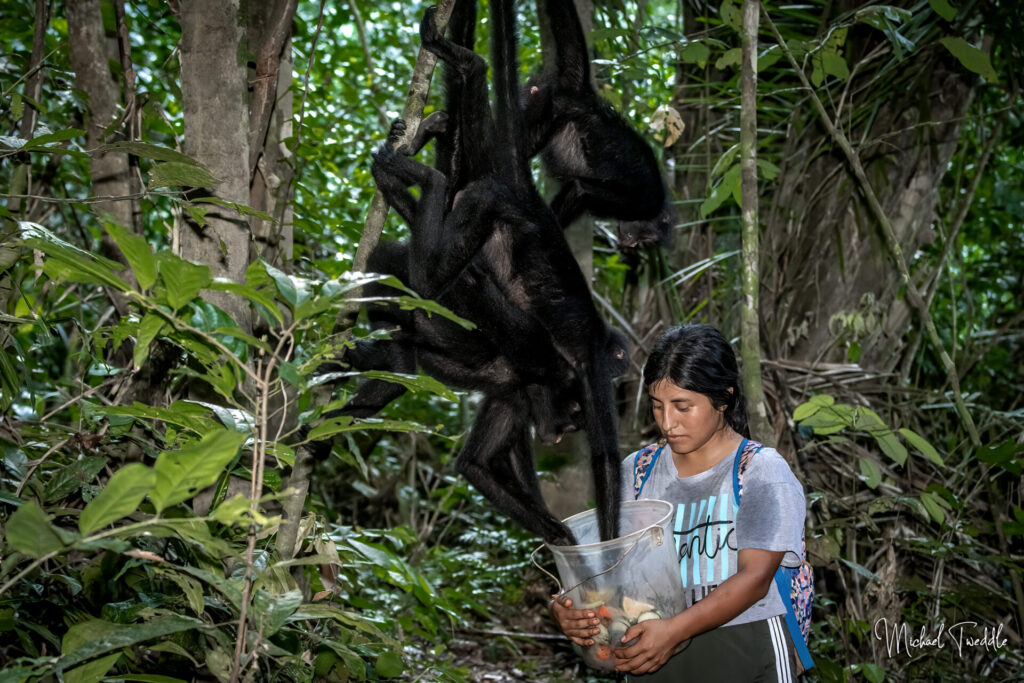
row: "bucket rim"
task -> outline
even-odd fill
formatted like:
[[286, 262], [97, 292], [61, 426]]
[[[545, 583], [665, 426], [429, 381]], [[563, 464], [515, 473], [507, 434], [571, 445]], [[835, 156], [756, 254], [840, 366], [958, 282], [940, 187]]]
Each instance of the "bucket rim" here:
[[[645, 533], [653, 526], [663, 526], [674, 510], [673, 504], [667, 501], [659, 499], [646, 499], [642, 500], [623, 501], [621, 507], [640, 504], [659, 504], [666, 507], [666, 512], [657, 521], [629, 534], [605, 541], [587, 544], [563, 546], [544, 543], [552, 552], [557, 553], [590, 551], [605, 548], [615, 544], [619, 544], [624, 541], [633, 539]], [[596, 507], [580, 512], [564, 519], [563, 523], [567, 524], [571, 521], [584, 516], [596, 513]]]

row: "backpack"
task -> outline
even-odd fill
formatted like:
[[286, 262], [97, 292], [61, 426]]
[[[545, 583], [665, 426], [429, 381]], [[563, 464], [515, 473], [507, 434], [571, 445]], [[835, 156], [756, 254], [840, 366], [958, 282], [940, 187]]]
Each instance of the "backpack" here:
[[[795, 568], [778, 567], [774, 579], [786, 609], [785, 620], [798, 657], [798, 674], [811, 668], [814, 663], [807, 646], [809, 637], [811, 620], [811, 606], [814, 594], [814, 584], [812, 567], [806, 559], [806, 547], [802, 538], [801, 549], [802, 564]], [[665, 444], [656, 442], [637, 452], [634, 462], [634, 499], [638, 498]], [[735, 454], [733, 468], [733, 489], [736, 505], [740, 506], [743, 476], [754, 454], [764, 446], [745, 438]], [[784, 600], [788, 593], [790, 600]]]

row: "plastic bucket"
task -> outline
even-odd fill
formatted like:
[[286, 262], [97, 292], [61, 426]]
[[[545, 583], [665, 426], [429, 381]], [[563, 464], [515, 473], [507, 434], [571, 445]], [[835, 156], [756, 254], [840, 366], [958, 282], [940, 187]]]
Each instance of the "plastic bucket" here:
[[593, 637], [594, 645], [582, 649], [582, 658], [591, 667], [604, 670], [615, 669], [610, 650], [621, 645], [621, 637], [630, 626], [643, 620], [675, 616], [685, 607], [677, 553], [671, 530], [674, 506], [663, 500], [623, 501], [620, 514], [620, 538], [600, 543], [596, 511], [589, 510], [563, 520], [581, 544], [574, 546], [547, 546], [554, 556], [564, 595], [572, 599], [574, 609], [593, 609], [601, 620], [600, 633]]

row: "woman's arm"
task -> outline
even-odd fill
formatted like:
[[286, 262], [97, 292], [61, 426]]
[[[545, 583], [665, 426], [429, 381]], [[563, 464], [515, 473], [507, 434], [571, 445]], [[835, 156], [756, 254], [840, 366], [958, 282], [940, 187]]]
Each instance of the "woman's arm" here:
[[630, 646], [617, 648], [613, 651], [617, 670], [636, 674], [649, 673], [658, 669], [674, 654], [676, 646], [698, 634], [710, 630], [728, 622], [765, 597], [771, 586], [774, 575], [785, 553], [752, 548], [738, 550], [738, 563], [737, 572], [688, 609], [671, 618], [645, 621], [632, 626], [622, 638], [623, 642], [639, 639]]

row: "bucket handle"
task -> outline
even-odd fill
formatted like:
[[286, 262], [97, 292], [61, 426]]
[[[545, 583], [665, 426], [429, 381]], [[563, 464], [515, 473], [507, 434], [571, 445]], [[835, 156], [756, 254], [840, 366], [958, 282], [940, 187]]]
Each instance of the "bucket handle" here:
[[660, 525], [655, 524], [642, 529], [635, 540], [616, 562], [606, 569], [580, 581], [576, 584], [563, 590], [559, 579], [541, 566], [536, 560], [536, 554], [544, 548], [546, 544], [540, 544], [531, 554], [530, 558], [535, 567], [552, 579], [558, 587], [558, 592], [553, 596], [549, 605], [559, 598], [567, 594], [581, 585], [612, 571], [622, 564], [629, 554], [633, 550], [648, 531], [652, 532], [652, 541], [655, 547], [660, 546], [664, 541], [664, 531]]

